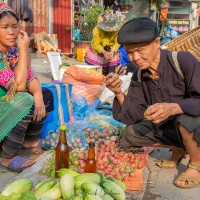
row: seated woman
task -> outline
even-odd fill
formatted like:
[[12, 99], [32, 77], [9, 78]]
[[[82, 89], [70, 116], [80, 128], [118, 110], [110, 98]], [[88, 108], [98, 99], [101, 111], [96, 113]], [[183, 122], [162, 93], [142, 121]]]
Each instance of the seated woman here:
[[94, 65], [102, 66], [103, 68], [102, 75], [106, 75], [111, 72], [115, 72], [115, 67], [119, 65], [120, 61], [120, 57], [118, 53], [118, 50], [120, 46], [117, 41], [117, 35], [119, 30], [125, 21], [125, 16], [120, 13], [115, 14], [111, 13], [106, 13], [99, 15], [97, 25], [93, 30], [93, 38], [91, 42], [91, 45], [87, 52], [85, 57], [85, 61], [87, 64]]
[[[35, 161], [26, 159], [19, 156], [22, 147], [29, 148], [33, 148], [37, 146], [39, 141], [39, 135], [48, 112], [53, 111], [53, 96], [50, 90], [46, 88], [42, 89], [39, 82], [32, 71], [27, 66], [27, 49], [29, 45], [29, 38], [26, 32], [19, 30], [18, 19], [17, 15], [14, 12], [6, 3], [0, 3], [0, 81], [0, 143], [2, 140], [2, 158], [0, 167], [8, 169], [15, 172], [20, 172], [25, 168], [29, 167], [35, 163]], [[17, 44], [18, 47], [14, 46]]]

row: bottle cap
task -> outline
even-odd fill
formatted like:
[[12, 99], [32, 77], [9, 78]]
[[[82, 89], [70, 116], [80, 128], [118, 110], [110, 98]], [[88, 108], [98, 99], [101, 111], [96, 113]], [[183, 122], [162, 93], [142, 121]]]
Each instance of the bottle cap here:
[[66, 125], [61, 125], [60, 127], [60, 131], [66, 131]]
[[95, 147], [95, 143], [93, 142], [89, 142], [89, 146], [90, 148]]

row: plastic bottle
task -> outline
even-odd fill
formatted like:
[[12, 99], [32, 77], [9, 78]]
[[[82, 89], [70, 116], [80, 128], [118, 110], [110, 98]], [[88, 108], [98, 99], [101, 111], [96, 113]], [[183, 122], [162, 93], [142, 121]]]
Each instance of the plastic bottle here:
[[86, 165], [85, 170], [86, 173], [96, 173], [96, 167], [95, 152], [95, 144], [94, 142], [90, 142], [89, 145], [88, 153], [88, 157], [86, 161]]
[[69, 147], [67, 143], [66, 134], [66, 127], [65, 125], [61, 125], [60, 128], [60, 134], [59, 138], [58, 143], [55, 150], [55, 177], [58, 178], [58, 171], [62, 168], [69, 168]]

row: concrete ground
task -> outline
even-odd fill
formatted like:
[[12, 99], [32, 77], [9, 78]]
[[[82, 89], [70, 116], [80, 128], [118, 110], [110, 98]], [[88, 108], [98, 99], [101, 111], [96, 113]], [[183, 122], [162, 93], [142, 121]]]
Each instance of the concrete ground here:
[[[178, 175], [186, 169], [189, 158], [183, 160], [176, 169], [161, 169], [155, 165], [157, 159], [164, 159], [169, 158], [171, 154], [168, 149], [156, 148], [150, 155], [148, 161], [147, 166], [144, 172], [144, 182], [145, 180], [143, 191], [141, 192], [134, 191], [127, 195], [127, 199], [142, 200], [199, 200], [200, 198], [198, 195], [200, 195], [200, 186], [192, 189], [182, 189], [178, 188], [174, 185], [174, 181], [175, 181]], [[26, 169], [21, 173], [17, 174], [10, 172], [4, 173], [0, 173], [0, 193], [5, 186], [10, 182], [19, 178], [25, 177], [29, 178], [33, 181], [34, 185], [43, 180], [44, 178], [37, 173], [41, 168], [42, 164], [44, 163], [46, 159], [49, 155], [46, 151], [42, 155], [36, 158], [37, 163], [31, 167]], [[47, 58], [43, 58], [37, 59], [35, 58], [35, 54], [32, 55], [31, 67], [41, 82], [48, 82], [52, 80], [51, 70]], [[63, 62], [67, 62], [70, 64], [79, 64], [83, 65], [83, 62], [78, 62], [74, 59], [66, 60], [62, 58]], [[23, 156], [32, 157], [31, 152], [22, 152]]]

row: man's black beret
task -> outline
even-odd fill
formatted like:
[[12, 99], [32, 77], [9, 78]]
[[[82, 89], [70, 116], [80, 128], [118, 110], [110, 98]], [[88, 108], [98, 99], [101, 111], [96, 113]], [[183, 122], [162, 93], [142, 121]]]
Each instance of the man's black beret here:
[[142, 17], [144, 18], [134, 18], [131, 20], [125, 23], [121, 28], [118, 34], [118, 43], [121, 44], [133, 44], [146, 43], [150, 43], [156, 39], [159, 35], [157, 24], [152, 20], [148, 18]]

